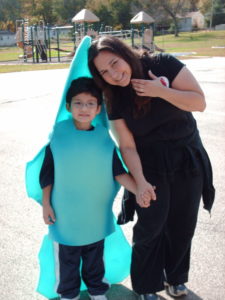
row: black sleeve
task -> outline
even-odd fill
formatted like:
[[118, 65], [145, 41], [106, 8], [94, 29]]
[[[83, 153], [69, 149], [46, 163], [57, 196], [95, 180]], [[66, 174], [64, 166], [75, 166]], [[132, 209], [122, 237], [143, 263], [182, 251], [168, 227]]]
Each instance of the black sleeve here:
[[153, 74], [157, 76], [157, 77], [162, 76], [166, 76], [169, 81], [171, 87], [171, 84], [181, 70], [185, 65], [179, 60], [172, 55], [171, 54], [163, 53], [159, 53], [161, 54], [154, 55], [150, 57], [146, 56], [142, 58], [142, 61], [145, 77], [147, 79], [149, 78], [148, 71], [151, 70]]
[[165, 65], [165, 69], [166, 75], [165, 75], [169, 80], [172, 84], [172, 82], [176, 77], [180, 71], [184, 66], [184, 65], [182, 62], [172, 55], [168, 54], [162, 54], [162, 60], [161, 60], [163, 65]]
[[184, 66], [184, 64], [179, 60], [172, 55], [170, 54], [164, 53], [160, 53], [162, 54], [157, 55], [157, 59], [155, 60], [154, 69], [154, 70], [152, 70], [153, 74], [155, 70], [155, 75], [157, 76], [166, 76], [171, 84], [181, 70]]
[[114, 177], [120, 175], [125, 174], [123, 173], [127, 173], [117, 153], [116, 149], [115, 147], [113, 154], [113, 175]]
[[[114, 120], [121, 119], [123, 118], [121, 112], [121, 103], [123, 103], [121, 100], [121, 98], [124, 99], [123, 96], [124, 96], [123, 94], [124, 90], [120, 87], [118, 86], [114, 86], [112, 91], [113, 93], [114, 98], [113, 101], [109, 106], [109, 108], [107, 105], [107, 112], [109, 120]], [[125, 91], [125, 97], [127, 96]]]
[[50, 145], [47, 145], [45, 151], [45, 155], [43, 163], [41, 169], [39, 177], [39, 181], [42, 189], [47, 186], [54, 183], [54, 163], [53, 156], [51, 150]]
[[119, 111], [119, 110], [114, 109], [109, 112], [108, 113], [108, 117], [110, 121], [117, 120], [118, 119], [122, 119], [122, 117]]

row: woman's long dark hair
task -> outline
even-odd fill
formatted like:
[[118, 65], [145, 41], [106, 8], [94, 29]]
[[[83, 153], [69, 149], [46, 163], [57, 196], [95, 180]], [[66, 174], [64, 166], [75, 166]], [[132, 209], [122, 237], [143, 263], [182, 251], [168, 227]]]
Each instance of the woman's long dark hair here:
[[[93, 41], [89, 49], [88, 56], [88, 62], [90, 71], [96, 83], [102, 90], [104, 94], [108, 110], [110, 111], [113, 105], [118, 99], [118, 97], [116, 97], [118, 90], [121, 87], [111, 85], [106, 82], [99, 73], [94, 63], [94, 60], [102, 50], [108, 51], [117, 55], [123, 59], [128, 63], [131, 68], [132, 73], [131, 78], [144, 79], [143, 68], [141, 58], [145, 54], [142, 52], [138, 52], [134, 50], [119, 39], [115, 37], [111, 36], [102, 36]], [[131, 84], [127, 87], [130, 89], [133, 95], [133, 99], [129, 99], [133, 102], [134, 111], [134, 115], [139, 116], [146, 112], [146, 108], [148, 109], [150, 102], [150, 97], [142, 97], [137, 95], [132, 88]]]

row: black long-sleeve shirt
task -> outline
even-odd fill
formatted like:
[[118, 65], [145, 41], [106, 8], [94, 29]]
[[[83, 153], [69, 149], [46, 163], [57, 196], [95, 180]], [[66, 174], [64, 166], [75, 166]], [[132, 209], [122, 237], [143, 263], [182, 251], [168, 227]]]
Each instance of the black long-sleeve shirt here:
[[[54, 183], [54, 161], [50, 145], [47, 145], [45, 151], [45, 155], [44, 159], [40, 173], [40, 177], [39, 177], [41, 188], [43, 188]], [[112, 167], [113, 177], [126, 173], [121, 161], [118, 156], [116, 149], [114, 149], [113, 158]]]

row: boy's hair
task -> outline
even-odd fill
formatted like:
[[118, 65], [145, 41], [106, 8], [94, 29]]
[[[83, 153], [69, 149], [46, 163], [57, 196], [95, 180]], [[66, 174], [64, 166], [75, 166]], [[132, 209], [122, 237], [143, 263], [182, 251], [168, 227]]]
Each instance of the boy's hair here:
[[100, 89], [97, 86], [92, 78], [85, 77], [81, 77], [72, 81], [70, 86], [67, 92], [66, 97], [66, 104], [67, 102], [70, 106], [73, 97], [81, 93], [86, 93], [90, 94], [94, 97], [98, 99], [97, 100], [98, 105], [101, 105], [103, 100], [102, 93]]

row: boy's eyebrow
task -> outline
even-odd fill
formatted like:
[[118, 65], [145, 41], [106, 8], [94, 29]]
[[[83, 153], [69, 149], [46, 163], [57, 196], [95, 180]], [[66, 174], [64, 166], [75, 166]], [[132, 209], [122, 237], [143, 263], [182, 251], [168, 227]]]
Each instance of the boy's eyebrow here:
[[[89, 101], [91, 100], [92, 102], [94, 100], [95, 101], [96, 100], [97, 102], [97, 98], [94, 96], [90, 95], [90, 97], [86, 100]], [[80, 97], [74, 96], [72, 100], [77, 100], [81, 101], [82, 100], [83, 102], [83, 99], [78, 98]]]

